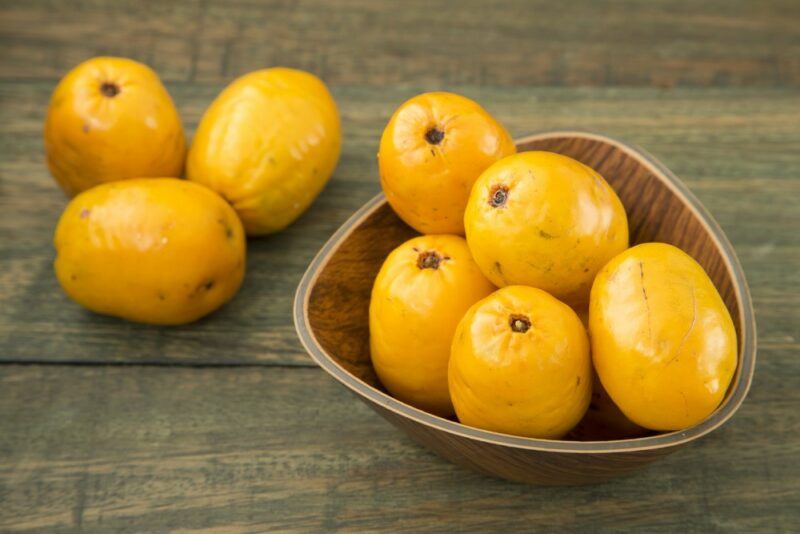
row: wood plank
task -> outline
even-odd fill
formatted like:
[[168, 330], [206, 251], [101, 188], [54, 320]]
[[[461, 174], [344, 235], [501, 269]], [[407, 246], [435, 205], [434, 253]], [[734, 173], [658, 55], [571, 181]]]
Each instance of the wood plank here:
[[598, 486], [566, 488], [527, 487], [477, 475], [449, 464], [418, 447], [317, 369], [253, 368], [178, 368], [127, 366], [0, 366], [0, 529], [119, 529], [159, 531], [177, 528], [232, 528], [243, 531], [289, 529], [417, 529], [432, 528], [576, 529], [631, 528], [664, 531], [756, 530], [791, 531], [800, 526], [800, 497], [796, 485], [800, 475], [800, 414], [795, 407], [800, 400], [800, 365], [793, 350], [762, 350], [753, 390], [737, 416], [720, 430], [635, 475]]
[[[331, 182], [309, 212], [283, 234], [250, 241], [248, 272], [243, 289], [232, 303], [200, 323], [181, 328], [153, 328], [89, 314], [71, 302], [60, 292], [52, 271], [52, 232], [65, 200], [44, 167], [41, 128], [51, 84], [46, 82], [0, 82], [0, 361], [155, 362], [216, 364], [257, 363], [287, 365], [312, 365], [296, 339], [290, 313], [294, 288], [315, 252], [352, 211], [379, 191], [374, 158], [380, 133], [394, 106], [423, 87], [376, 90], [364, 88], [333, 88], [343, 113], [345, 139], [342, 160]], [[642, 145], [682, 176], [718, 220], [734, 244], [745, 267], [754, 296], [761, 344], [800, 348], [800, 325], [797, 320], [800, 297], [800, 224], [800, 189], [795, 174], [800, 165], [800, 96], [795, 91], [606, 89], [499, 89], [464, 87], [458, 90], [482, 102], [508, 124], [515, 136], [538, 130], [576, 127], [604, 132]], [[190, 133], [220, 84], [171, 84], [171, 88]]]
[[334, 3], [322, 0], [252, 2], [243, 0], [222, 3], [193, 0], [170, 2], [126, 0], [114, 2], [27, 0], [0, 4], [0, 43], [4, 51], [0, 67], [0, 79], [55, 79], [77, 63], [94, 55], [122, 55], [145, 61], [171, 81], [222, 81], [254, 69], [283, 63], [315, 72], [334, 85], [396, 86], [417, 83], [439, 86], [468, 84], [506, 86], [544, 85], [557, 86], [731, 86], [800, 87], [800, 4], [792, 0], [669, 0], [597, 2], [584, 0], [567, 3], [517, 0], [487, 3], [476, 0], [456, 2], [415, 0], [399, 3], [347, 0]]

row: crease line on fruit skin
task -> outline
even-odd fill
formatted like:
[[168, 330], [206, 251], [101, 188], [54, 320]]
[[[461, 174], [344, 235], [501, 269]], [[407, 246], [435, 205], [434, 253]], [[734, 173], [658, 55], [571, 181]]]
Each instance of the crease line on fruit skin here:
[[642, 293], [644, 301], [646, 307], [647, 315], [649, 338], [652, 346], [653, 341], [652, 336], [651, 313], [647, 293], [644, 285], [644, 281], [643, 262], [639, 260], [639, 265], [641, 285]]
[[696, 322], [697, 316], [697, 305], [695, 292], [695, 288], [691, 286], [692, 293], [693, 311], [693, 315], [692, 320], [677, 349], [674, 356], [664, 365], [667, 366], [677, 360], [683, 347], [689, 336], [693, 330]]

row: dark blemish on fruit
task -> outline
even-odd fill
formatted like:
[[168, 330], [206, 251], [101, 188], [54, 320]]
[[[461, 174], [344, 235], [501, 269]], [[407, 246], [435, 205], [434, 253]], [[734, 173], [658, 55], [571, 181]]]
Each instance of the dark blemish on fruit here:
[[417, 265], [419, 269], [429, 269], [437, 270], [442, 260], [442, 258], [437, 252], [433, 251], [425, 251], [420, 253], [418, 257]]
[[100, 87], [101, 93], [107, 97], [112, 98], [119, 94], [121, 90], [119, 86], [112, 82], [104, 82]]
[[502, 270], [502, 266], [499, 262], [495, 261], [494, 264], [496, 270], [502, 277], [503, 273]]
[[416, 247], [412, 247], [412, 250], [415, 252], [419, 252], [419, 249]]
[[539, 230], [539, 235], [544, 239], [553, 239], [555, 236], [544, 231], [540, 229]]
[[[277, 163], [274, 157], [270, 156], [268, 159], [269, 163], [274, 166], [278, 164]], [[316, 172], [316, 169], [314, 169], [314, 172]]]
[[495, 208], [499, 208], [505, 206], [508, 198], [508, 194], [509, 190], [507, 186], [499, 184], [492, 187], [490, 193], [489, 204]]
[[445, 255], [443, 258], [444, 261], [450, 260], [451, 258], [449, 256]]
[[232, 229], [228, 224], [225, 219], [221, 218], [216, 221], [221, 225], [222, 225], [225, 232], [226, 238], [231, 239], [233, 238], [234, 234], [233, 230]]
[[431, 155], [435, 157], [436, 155], [435, 149], [433, 148], [431, 148]]
[[82, 130], [83, 132], [88, 134], [90, 130], [90, 128], [89, 124], [85, 123], [82, 126]]
[[166, 295], [164, 293], [160, 292], [159, 291], [158, 296], [159, 300], [164, 301], [166, 299]]
[[318, 170], [315, 166], [312, 170], [312, 174], [316, 175], [318, 172]]
[[77, 280], [77, 276], [75, 274], [71, 274], [70, 276], [70, 280], [73, 281]]
[[581, 381], [581, 379], [579, 375], [577, 378], [576, 376], [576, 387], [580, 385]]
[[444, 132], [436, 127], [429, 129], [425, 134], [425, 138], [428, 143], [432, 145], [437, 145], [441, 143], [445, 136]]
[[81, 218], [79, 219], [84, 219], [88, 217], [89, 216], [91, 212], [89, 209], [85, 208], [83, 208], [80, 212], [79, 217]]
[[509, 324], [513, 332], [518, 333], [524, 333], [528, 331], [531, 327], [531, 323], [530, 319], [526, 316], [521, 314], [512, 314], [509, 318]]
[[588, 268], [584, 268], [583, 271], [584, 273], [588, 273], [589, 272], [589, 268], [587, 267]]
[[210, 280], [206, 282], [202, 287], [207, 291], [213, 288], [214, 284], [214, 280]]

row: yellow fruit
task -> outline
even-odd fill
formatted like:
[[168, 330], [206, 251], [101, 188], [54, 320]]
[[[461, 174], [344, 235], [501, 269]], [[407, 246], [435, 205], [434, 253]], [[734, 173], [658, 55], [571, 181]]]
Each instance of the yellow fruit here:
[[472, 185], [483, 170], [496, 161], [516, 151], [513, 140], [503, 126], [473, 100], [452, 93], [435, 92], [418, 95], [401, 105], [391, 118], [382, 135], [379, 154], [379, 167], [382, 187], [389, 203], [400, 217], [417, 231], [427, 234], [464, 234], [463, 215]]
[[627, 218], [621, 202], [606, 181], [592, 169], [571, 158], [550, 152], [534, 151], [510, 156], [493, 165], [483, 173], [473, 187], [465, 214], [466, 237], [475, 260], [488, 278], [497, 286], [520, 284], [543, 289], [564, 302], [579, 307], [587, 303], [592, 280], [600, 267], [628, 246]]
[[590, 320], [593, 360], [601, 382], [614, 402], [630, 420], [646, 428], [663, 431], [683, 429], [698, 423], [710, 415], [722, 400], [734, 373], [737, 361], [737, 343], [733, 322], [718, 292], [701, 266], [679, 248], [661, 243], [649, 243], [634, 247], [615, 257], [598, 274], [591, 291]]
[[494, 289], [477, 268], [462, 237], [448, 235], [432, 235], [414, 238], [397, 247], [386, 259], [374, 283], [369, 310], [371, 355], [374, 368], [384, 386], [395, 397], [414, 406], [441, 416], [447, 416], [453, 413], [447, 386], [447, 368], [453, 332], [462, 316], [472, 304], [489, 294]]
[[190, 149], [187, 164], [187, 177], [216, 191], [232, 204], [242, 221], [248, 235], [268, 234], [284, 229], [304, 212], [320, 192], [332, 174], [340, 155], [341, 137], [339, 117], [335, 102], [322, 81], [310, 73], [286, 68], [270, 68], [249, 73], [232, 82], [213, 102], [202, 118]]
[[60, 82], [52, 95], [46, 121], [44, 135], [47, 160], [52, 175], [67, 194], [71, 196], [98, 184], [118, 180], [143, 177], [181, 176], [185, 155], [185, 140], [180, 118], [168, 93], [155, 72], [145, 65], [129, 59], [108, 57], [98, 57], [82, 63], [69, 72]]
[[55, 269], [58, 280], [69, 297], [90, 310], [139, 322], [158, 324], [181, 324], [193, 321], [218, 308], [236, 293], [242, 282], [245, 264], [245, 241], [243, 228], [233, 209], [211, 190], [197, 184], [172, 178], [127, 180], [98, 186], [75, 197], [66, 208], [59, 221], [55, 235], [56, 258]]
[[523, 286], [508, 286], [473, 305], [460, 322], [454, 335], [449, 366], [449, 389], [458, 418], [463, 424], [503, 433], [538, 438], [560, 438], [579, 422], [590, 403], [592, 373], [587, 335], [584, 326], [573, 310], [542, 290]]

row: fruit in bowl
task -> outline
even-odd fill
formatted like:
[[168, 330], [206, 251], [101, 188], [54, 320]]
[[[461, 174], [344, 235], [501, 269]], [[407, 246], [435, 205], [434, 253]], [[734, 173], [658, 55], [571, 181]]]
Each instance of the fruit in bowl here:
[[631, 248], [611, 260], [599, 273], [592, 286], [590, 317], [593, 359], [599, 378], [613, 400], [630, 420], [645, 428], [662, 431], [679, 430], [699, 423], [716, 409], [728, 389], [736, 367], [736, 335], [732, 319], [717, 290], [701, 266], [687, 254], [676, 247], [661, 243], [646, 243]]
[[575, 132], [548, 132], [518, 140], [518, 151], [548, 151], [568, 156], [597, 171], [613, 187], [627, 211], [630, 234], [635, 243], [652, 241], [672, 243], [690, 254], [708, 273], [734, 322], [738, 351], [735, 373], [718, 407], [703, 421], [675, 433], [643, 430], [625, 417], [610, 396], [602, 396], [602, 383], [596, 389], [598, 396], [578, 426], [560, 439], [534, 438], [496, 432], [438, 416], [394, 399], [381, 385], [370, 358], [368, 309], [373, 281], [388, 252], [415, 234], [393, 211], [382, 194], [368, 202], [332, 236], [312, 262], [298, 287], [295, 300], [295, 322], [300, 339], [316, 363], [382, 416], [429, 449], [454, 462], [481, 472], [520, 482], [554, 485], [595, 483], [638, 470], [718, 428], [733, 416], [746, 396], [754, 371], [756, 347], [754, 314], [743, 272], [729, 241], [700, 203], [668, 169], [645, 153], [622, 142], [601, 135]]
[[542, 290], [524, 286], [506, 286], [472, 306], [463, 317], [453, 337], [449, 368], [449, 386], [458, 418], [464, 424], [503, 433], [538, 438], [560, 438], [580, 421], [589, 405], [592, 373], [588, 338], [583, 324], [572, 309]]
[[496, 163], [483, 172], [472, 189], [465, 215], [466, 238], [476, 261], [486, 276], [497, 286], [521, 284], [543, 289], [559, 299], [578, 307], [588, 304], [589, 291], [595, 275], [605, 263], [628, 247], [628, 225], [625, 211], [617, 195], [600, 174], [589, 167], [567, 156], [545, 151], [529, 151], [510, 156]]
[[378, 159], [381, 184], [389, 203], [403, 220], [417, 231], [427, 234], [464, 234], [464, 210], [473, 184], [483, 170], [500, 159], [515, 152], [513, 140], [503, 126], [477, 103], [460, 95], [444, 92], [434, 92], [419, 95], [408, 100], [395, 111], [381, 137]]
[[453, 235], [430, 235], [414, 238], [402, 244], [389, 254], [375, 279], [369, 312], [370, 322], [370, 345], [373, 365], [384, 386], [397, 398], [438, 415], [449, 416], [454, 413], [448, 386], [448, 363], [453, 332], [467, 309], [477, 301], [491, 293], [495, 289], [482, 274], [474, 262], [464, 239]]

